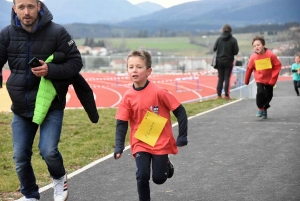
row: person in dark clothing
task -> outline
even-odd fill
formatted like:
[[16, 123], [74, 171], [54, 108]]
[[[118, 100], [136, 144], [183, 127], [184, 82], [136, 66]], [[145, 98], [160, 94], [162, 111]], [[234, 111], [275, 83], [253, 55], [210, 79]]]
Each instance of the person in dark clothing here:
[[3, 78], [2, 71], [2, 67], [0, 70], [0, 88], [2, 88]]
[[218, 98], [222, 98], [221, 94], [222, 94], [223, 86], [224, 80], [225, 82], [224, 90], [225, 92], [225, 99], [230, 99], [229, 92], [230, 94], [230, 85], [229, 87], [231, 74], [233, 68], [234, 56], [238, 54], [239, 50], [238, 43], [235, 37], [232, 36], [232, 29], [230, 25], [226, 23], [223, 27], [223, 32], [219, 38], [216, 41], [214, 45], [213, 50], [215, 52], [217, 51], [216, 63], [216, 67], [218, 71], [218, 75], [217, 92]]
[[238, 56], [235, 62], [235, 66], [243, 66], [243, 63], [240, 56]]
[[[53, 201], [63, 201], [67, 200], [68, 194], [67, 176], [62, 155], [58, 149], [58, 144], [60, 140], [67, 92], [69, 84], [61, 85], [60, 90], [66, 92], [62, 95], [54, 98], [44, 120], [40, 126], [32, 121], [34, 112], [37, 94], [41, 77], [51, 80], [62, 81], [78, 75], [83, 66], [81, 56], [74, 41], [64, 27], [52, 22], [53, 16], [44, 3], [38, 0], [14, 0], [11, 15], [11, 24], [3, 28], [0, 33], [0, 70], [7, 61], [10, 71], [10, 75], [6, 83], [7, 89], [12, 102], [11, 109], [13, 113], [12, 123], [13, 157], [16, 167], [16, 171], [21, 185], [20, 189], [26, 200], [35, 201], [40, 199], [40, 194], [31, 162], [33, 144], [38, 128], [40, 132], [39, 147], [40, 154], [45, 162], [53, 182], [54, 194]], [[63, 52], [66, 56], [66, 60], [61, 63], [46, 63], [45, 60], [54, 52]], [[31, 68], [28, 63], [33, 57], [37, 57], [40, 64], [36, 67]]]

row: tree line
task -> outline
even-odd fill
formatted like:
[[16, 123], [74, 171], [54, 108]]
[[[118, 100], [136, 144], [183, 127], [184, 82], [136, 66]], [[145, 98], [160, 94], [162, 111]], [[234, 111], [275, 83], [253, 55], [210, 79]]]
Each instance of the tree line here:
[[[92, 38], [137, 38], [160, 37], [170, 37], [183, 36], [200, 35], [198, 34], [206, 35], [210, 35], [219, 34], [219, 31], [203, 31], [199, 28], [200, 31], [189, 30], [188, 29], [183, 31], [174, 29], [170, 30], [165, 28], [153, 29], [149, 30], [145, 29], [141, 30], [124, 27], [119, 27], [110, 25], [94, 24], [73, 23], [73, 24], [64, 25], [69, 32], [75, 39], [80, 38], [87, 38], [85, 37]], [[249, 33], [265, 31], [265, 32], [272, 31], [282, 31], [287, 30], [292, 27], [300, 27], [300, 22], [291, 22], [284, 24], [270, 24], [250, 25], [243, 27], [235, 27], [234, 24], [230, 26], [232, 26], [235, 33]], [[195, 26], [195, 30], [198, 28]]]

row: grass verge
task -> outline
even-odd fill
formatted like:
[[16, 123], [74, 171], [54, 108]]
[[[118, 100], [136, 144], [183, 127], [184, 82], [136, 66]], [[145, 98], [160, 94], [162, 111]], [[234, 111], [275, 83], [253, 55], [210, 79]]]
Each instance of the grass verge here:
[[[114, 117], [117, 110], [116, 108], [107, 108], [105, 109], [99, 109], [100, 119], [97, 124], [92, 124], [89, 120], [87, 115], [84, 110], [65, 110], [65, 115], [63, 123], [63, 128], [61, 138], [59, 145], [59, 149], [63, 156], [66, 170], [70, 173], [96, 160], [113, 152], [115, 139], [115, 119]], [[16, 199], [22, 196], [19, 191], [19, 181], [15, 172], [15, 166], [12, 158], [13, 154], [11, 130], [11, 125], [12, 113], [2, 113], [0, 115], [0, 154], [0, 168], [1, 172], [0, 183], [0, 200], [6, 201]], [[37, 133], [33, 146], [33, 151], [32, 162], [38, 185], [41, 187], [49, 184], [51, 181], [46, 165], [39, 155], [38, 144], [39, 140], [39, 136]], [[228, 103], [228, 101], [223, 99], [217, 99], [194, 103], [184, 104], [188, 116], [192, 116], [219, 106]], [[175, 123], [176, 119], [172, 113], [172, 122]], [[128, 134], [126, 144], [130, 143], [129, 142]], [[177, 136], [177, 132], [173, 134]]]

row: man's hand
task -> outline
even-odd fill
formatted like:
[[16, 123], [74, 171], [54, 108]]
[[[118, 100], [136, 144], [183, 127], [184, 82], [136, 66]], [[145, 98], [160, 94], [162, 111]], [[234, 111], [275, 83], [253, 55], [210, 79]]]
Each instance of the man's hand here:
[[32, 68], [31, 69], [32, 73], [36, 75], [38, 77], [46, 76], [48, 73], [48, 67], [47, 63], [43, 62], [45, 61], [40, 60], [39, 61], [42, 65], [38, 67]]

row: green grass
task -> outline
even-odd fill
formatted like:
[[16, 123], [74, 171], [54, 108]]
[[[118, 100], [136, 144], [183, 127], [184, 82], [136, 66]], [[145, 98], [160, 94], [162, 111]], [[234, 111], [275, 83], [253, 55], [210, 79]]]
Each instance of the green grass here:
[[[179, 54], [183, 55], [188, 54], [192, 54], [197, 55], [201, 53], [201, 48], [198, 47], [200, 46], [194, 45], [189, 43], [189, 38], [187, 37], [168, 37], [164, 38], [108, 38], [104, 39], [104, 40], [109, 48], [118, 48], [123, 45], [124, 45], [126, 49], [131, 49], [129, 50], [138, 49], [154, 49], [163, 52], [169, 52], [173, 53], [177, 55]], [[84, 41], [84, 39], [79, 39], [75, 41], [77, 45], [83, 45]], [[101, 40], [103, 39], [97, 38], [96, 37], [95, 41]]]
[[[219, 35], [212, 35], [205, 38], [199, 35], [200, 36], [194, 36], [194, 39], [199, 42], [201, 45], [190, 44], [190, 37], [175, 37], [153, 38], [94, 38], [95, 43], [99, 40], [104, 40], [107, 45], [108, 49], [114, 48], [118, 48], [123, 46], [127, 49], [131, 50], [138, 49], [150, 49], [162, 52], [166, 52], [175, 56], [206, 56], [211, 50], [215, 42]], [[237, 34], [233, 33], [233, 35], [238, 41], [241, 56], [249, 56], [252, 52], [252, 38], [260, 33]], [[279, 47], [277, 40], [286, 38], [287, 32], [278, 32], [278, 34], [274, 36], [268, 36], [267, 34], [263, 34], [266, 40], [266, 47], [270, 48]], [[83, 45], [85, 40], [86, 39], [76, 39], [76, 45]], [[155, 53], [153, 56], [157, 56]]]
[[[59, 149], [63, 156], [66, 169], [68, 173], [70, 173], [96, 160], [113, 152], [115, 140], [115, 119], [114, 117], [117, 109], [113, 108], [109, 108], [105, 109], [99, 109], [100, 119], [97, 124], [92, 124], [89, 120], [87, 115], [84, 110], [65, 110], [65, 114], [61, 139], [59, 145]], [[11, 125], [12, 113], [0, 113], [0, 146], [0, 167], [1, 171], [0, 184], [0, 200], [9, 200], [9, 198], [18, 198], [22, 195], [16, 191], [20, 185], [15, 170], [14, 162], [12, 158], [13, 154], [12, 148]], [[40, 157], [38, 149], [39, 135], [37, 134], [33, 147], [33, 152], [32, 163], [36, 176], [38, 185], [41, 187], [46, 185], [51, 182], [45, 163]], [[229, 102], [223, 99], [219, 99], [217, 100], [210, 100], [197, 103], [183, 104], [189, 117], [224, 104]], [[172, 123], [176, 122], [176, 118], [172, 115]], [[127, 135], [126, 145], [128, 145], [129, 134]], [[177, 137], [177, 132], [173, 134]]]

